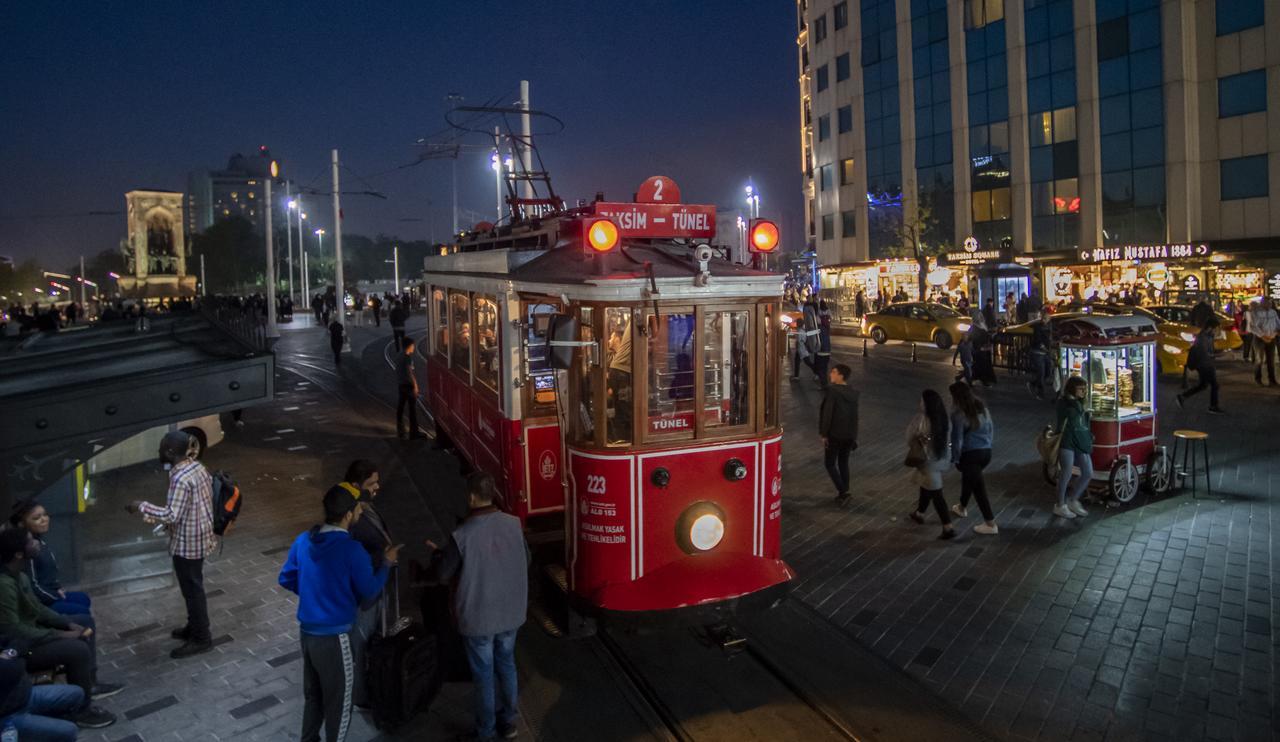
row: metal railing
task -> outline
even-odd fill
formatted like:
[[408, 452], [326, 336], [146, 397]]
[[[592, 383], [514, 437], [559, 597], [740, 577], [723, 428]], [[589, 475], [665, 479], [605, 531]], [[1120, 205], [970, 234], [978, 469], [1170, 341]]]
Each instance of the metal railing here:
[[226, 331], [256, 351], [265, 352], [270, 350], [266, 330], [266, 309], [253, 304], [246, 304], [239, 301], [222, 297], [202, 297], [198, 306], [200, 313], [213, 324]]
[[992, 337], [992, 363], [994, 367], [1017, 372], [1022, 371], [1029, 372], [1031, 368], [1030, 359], [1030, 335], [1010, 333], [1001, 331], [996, 333]]

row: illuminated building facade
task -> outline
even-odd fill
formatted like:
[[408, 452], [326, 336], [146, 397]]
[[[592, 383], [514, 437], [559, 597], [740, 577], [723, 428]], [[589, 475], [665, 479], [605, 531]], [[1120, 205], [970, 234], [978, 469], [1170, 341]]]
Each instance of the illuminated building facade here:
[[1280, 7], [1261, 0], [797, 0], [801, 135], [808, 242], [824, 265], [888, 258], [902, 242], [902, 224], [918, 220], [921, 203], [931, 214], [932, 241], [958, 247], [971, 236], [985, 249], [1008, 246], [1013, 253], [1049, 253], [1119, 245], [1255, 239], [1280, 235], [1280, 115], [1280, 59]]

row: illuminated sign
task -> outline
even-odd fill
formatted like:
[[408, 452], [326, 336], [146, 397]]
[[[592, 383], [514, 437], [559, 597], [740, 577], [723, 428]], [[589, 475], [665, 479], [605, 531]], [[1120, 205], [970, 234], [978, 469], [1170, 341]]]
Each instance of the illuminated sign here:
[[710, 205], [642, 203], [622, 203], [596, 202], [592, 205], [596, 215], [610, 218], [617, 226], [622, 237], [669, 238], [713, 238], [715, 234], [715, 207]]
[[1267, 280], [1267, 284], [1268, 296], [1274, 300], [1280, 301], [1280, 273], [1277, 273], [1270, 276]]
[[1213, 250], [1206, 244], [1180, 243], [1178, 244], [1131, 245], [1103, 247], [1080, 250], [1079, 257], [1082, 262], [1132, 261], [1163, 260], [1208, 257]]
[[[1001, 263], [1009, 263], [1013, 261], [1011, 248], [1007, 246], [991, 249], [978, 249], [977, 240], [970, 238], [965, 242], [963, 251], [954, 251], [943, 254], [939, 260], [939, 265], [975, 265]], [[972, 245], [968, 240], [973, 240]]]
[[973, 253], [977, 252], [980, 246], [978, 241], [974, 236], [969, 236], [964, 240], [963, 245], [964, 250], [969, 253]]
[[1168, 269], [1162, 265], [1157, 265], [1149, 269], [1146, 273], [1146, 280], [1151, 283], [1159, 285], [1166, 283], [1169, 277]]

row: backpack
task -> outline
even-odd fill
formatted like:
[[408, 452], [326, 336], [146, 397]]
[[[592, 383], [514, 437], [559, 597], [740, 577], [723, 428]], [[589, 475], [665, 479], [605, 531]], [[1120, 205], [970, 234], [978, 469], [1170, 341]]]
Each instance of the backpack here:
[[242, 504], [241, 493], [236, 482], [224, 471], [211, 472], [212, 482], [213, 529], [215, 535], [222, 536], [230, 530], [240, 511]]

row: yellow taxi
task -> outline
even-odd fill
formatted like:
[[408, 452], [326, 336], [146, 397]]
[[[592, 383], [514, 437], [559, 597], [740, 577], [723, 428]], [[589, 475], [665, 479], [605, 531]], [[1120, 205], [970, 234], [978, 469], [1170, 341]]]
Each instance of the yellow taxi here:
[[[1187, 326], [1161, 321], [1153, 317], [1157, 324], [1158, 337], [1156, 347], [1157, 374], [1181, 375], [1184, 371], [1191, 347], [1195, 338]], [[1047, 317], [1053, 342], [1056, 347], [1059, 334], [1057, 324], [1066, 320], [1087, 316], [1091, 313], [1112, 315], [1133, 314], [1151, 316], [1144, 312], [1135, 312], [1133, 307], [1117, 307], [1102, 305], [1090, 306], [1091, 312], [1058, 312]], [[1030, 335], [1032, 331], [1031, 323], [1024, 323], [1005, 328], [1004, 332], [1017, 335]]]
[[[1166, 322], [1179, 324], [1187, 327], [1186, 331], [1194, 333], [1191, 317], [1192, 307], [1183, 305], [1157, 305], [1146, 307], [1138, 307], [1134, 309], [1155, 319], [1158, 324]], [[1215, 312], [1219, 325], [1215, 338], [1215, 350], [1220, 352], [1239, 349], [1243, 344], [1243, 340], [1235, 325], [1234, 319], [1226, 314]]]
[[861, 335], [870, 337], [879, 345], [891, 339], [934, 343], [939, 349], [947, 349], [971, 328], [970, 319], [950, 307], [936, 303], [916, 302], [904, 302], [889, 305], [878, 312], [867, 314], [862, 318]]

